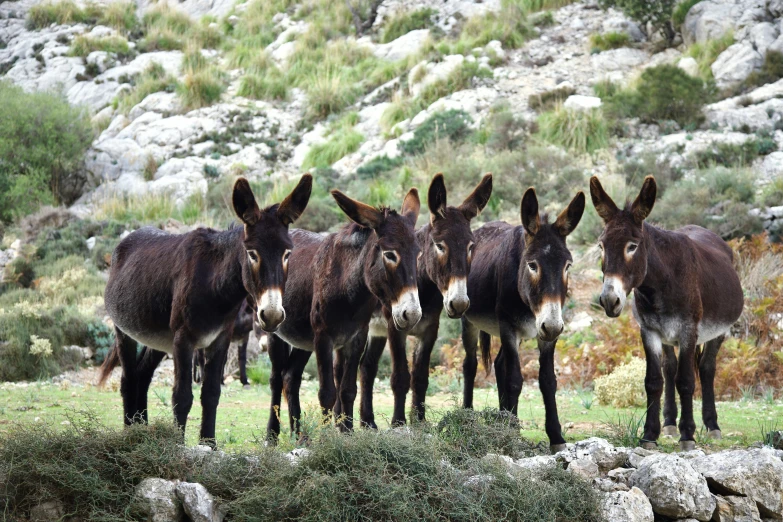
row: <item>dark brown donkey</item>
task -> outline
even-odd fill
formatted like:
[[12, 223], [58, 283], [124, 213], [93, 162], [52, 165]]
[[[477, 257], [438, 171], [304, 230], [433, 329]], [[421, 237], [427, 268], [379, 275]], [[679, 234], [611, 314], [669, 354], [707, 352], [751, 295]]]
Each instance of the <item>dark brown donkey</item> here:
[[[421, 312], [416, 284], [418, 247], [413, 230], [421, 207], [417, 190], [412, 188], [404, 199], [400, 213], [387, 208], [377, 209], [349, 198], [337, 190], [331, 193], [342, 210], [354, 222], [327, 237], [295, 229], [291, 234], [295, 247], [291, 260], [284, 305], [289, 314], [288, 319], [269, 341], [269, 354], [272, 365], [270, 380], [272, 399], [268, 431], [269, 439], [276, 440], [280, 430], [278, 415], [282, 390], [286, 392], [292, 432], [298, 434], [300, 417], [299, 390], [303, 369], [313, 350], [316, 354], [320, 381], [319, 401], [324, 412], [334, 409], [336, 419], [342, 415], [340, 428], [347, 430], [352, 428], [353, 406], [357, 391], [356, 380], [360, 357], [365, 347], [371, 317], [379, 302], [383, 308], [386, 318], [402, 331], [407, 331], [419, 321]], [[337, 353], [333, 368], [332, 351]]]
[[[246, 370], [247, 364], [247, 348], [250, 332], [254, 330], [254, 318], [256, 313], [248, 299], [250, 299], [249, 295], [241, 306], [234, 323], [230, 342], [237, 343], [237, 358], [239, 367], [240, 381], [243, 386], [249, 387], [249, 383]], [[206, 361], [204, 349], [194, 350], [193, 373], [193, 381], [196, 383], [201, 383]], [[228, 359], [228, 352], [221, 371], [221, 384], [224, 383], [225, 375], [225, 366]]]
[[464, 407], [473, 407], [473, 387], [477, 366], [476, 348], [480, 332], [482, 337], [482, 356], [485, 366], [489, 368], [489, 334], [501, 339], [501, 349], [494, 363], [501, 409], [516, 413], [523, 382], [518, 351], [521, 340], [536, 338], [540, 354], [539, 386], [543, 397], [546, 414], [546, 430], [553, 453], [566, 447], [558, 417], [555, 397], [557, 384], [554, 368], [554, 354], [556, 342], [564, 327], [562, 312], [568, 289], [568, 273], [573, 260], [565, 239], [578, 225], [585, 207], [585, 195], [580, 191], [552, 224], [541, 218], [535, 190], [531, 188], [524, 194], [521, 204], [522, 226], [513, 226], [503, 222], [489, 223], [474, 231], [476, 243], [468, 285], [468, 294], [471, 298], [471, 305], [462, 320], [462, 338], [466, 353], [464, 364]]
[[[172, 235], [150, 227], [140, 229], [123, 240], [114, 251], [105, 296], [106, 309], [114, 323], [116, 338], [113, 351], [102, 368], [103, 381], [119, 361], [123, 368], [121, 384], [125, 424], [146, 419], [147, 393], [153, 372], [166, 352], [174, 358], [175, 378], [172, 402], [176, 420], [184, 430], [193, 399], [191, 379], [194, 349], [206, 349], [206, 362], [201, 397], [203, 411], [200, 440], [214, 445], [216, 408], [219, 400], [223, 362], [239, 309], [248, 294], [256, 301], [260, 326], [268, 331], [274, 331], [285, 319], [283, 300], [288, 261], [293, 246], [287, 229], [303, 212], [309, 199], [312, 183], [312, 176], [304, 175], [297, 186], [283, 202], [260, 210], [247, 180], [239, 179], [233, 187], [233, 207], [244, 226], [222, 231], [199, 229], [183, 235]], [[136, 342], [145, 346], [143, 358], [137, 359]]]
[[[590, 179], [591, 198], [606, 227], [599, 239], [604, 279], [600, 302], [609, 317], [617, 317], [623, 311], [628, 293], [634, 291], [633, 312], [640, 326], [647, 365], [645, 383], [648, 407], [642, 445], [653, 448], [660, 434], [660, 399], [664, 387], [663, 366], [666, 384], [664, 415], [665, 434], [676, 435], [677, 408], [674, 391], [678, 390], [682, 409], [679, 428], [681, 450], [693, 449], [695, 426], [692, 401], [695, 385], [695, 364], [698, 364], [703, 396], [702, 417], [710, 437], [721, 438], [714, 398], [714, 380], [717, 353], [728, 331], [741, 314], [744, 301], [739, 278], [733, 266], [733, 255], [729, 246], [717, 235], [701, 227], [689, 225], [674, 231], [666, 231], [645, 222], [653, 207], [657, 191], [655, 179], [648, 175], [636, 200], [621, 211], [604, 190], [596, 177]], [[679, 360], [675, 355], [674, 346], [679, 346]], [[703, 345], [700, 352], [696, 345]]]
[[[459, 207], [448, 206], [443, 174], [436, 174], [429, 188], [427, 201], [430, 212], [430, 222], [416, 231], [416, 240], [422, 253], [418, 266], [418, 292], [422, 310], [422, 317], [418, 324], [407, 334], [386, 323], [380, 314], [373, 318], [370, 330], [370, 338], [361, 362], [361, 395], [360, 416], [363, 425], [376, 428], [372, 404], [372, 390], [378, 367], [378, 363], [388, 337], [395, 367], [402, 368], [391, 383], [395, 398], [392, 425], [405, 423], [404, 404], [409, 384], [413, 389], [413, 415], [416, 420], [425, 420], [425, 398], [428, 384], [430, 356], [438, 334], [440, 314], [444, 308], [450, 318], [460, 318], [470, 305], [467, 290], [467, 281], [474, 245], [470, 222], [481, 212], [491, 196], [492, 176], [488, 173]], [[406, 335], [413, 335], [418, 341], [413, 360], [413, 374], [409, 374], [407, 366]]]

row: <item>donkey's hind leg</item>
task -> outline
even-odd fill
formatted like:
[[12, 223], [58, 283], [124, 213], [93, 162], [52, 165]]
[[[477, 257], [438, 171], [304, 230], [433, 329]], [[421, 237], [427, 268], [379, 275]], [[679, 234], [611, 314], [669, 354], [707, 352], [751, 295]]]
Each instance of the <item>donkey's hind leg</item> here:
[[420, 421], [424, 421], [426, 414], [425, 407], [426, 393], [428, 388], [430, 367], [431, 354], [435, 343], [437, 339], [438, 329], [438, 323], [434, 321], [434, 325], [429, 327], [425, 332], [423, 337], [419, 339], [414, 356], [411, 379], [412, 393], [412, 403], [413, 411], [411, 416], [413, 420]]
[[373, 389], [374, 381], [377, 375], [379, 362], [386, 344], [386, 337], [370, 336], [360, 362], [360, 384], [361, 390], [360, 417], [362, 426], [373, 429], [378, 429], [374, 419], [373, 398]]
[[292, 435], [296, 435], [297, 439], [301, 441], [301, 408], [299, 392], [305, 367], [313, 352], [293, 348], [290, 353], [287, 368], [283, 378], [283, 387], [285, 391], [288, 405], [289, 417]]
[[338, 426], [340, 430], [345, 432], [352, 431], [353, 425], [354, 404], [357, 393], [357, 376], [360, 359], [367, 341], [367, 336], [365, 332], [365, 335], [359, 335], [352, 344], [341, 349], [338, 353], [344, 352], [344, 360], [342, 376], [338, 390], [339, 402], [342, 408], [341, 415]]
[[283, 374], [287, 371], [289, 358], [289, 346], [281, 339], [273, 334], [268, 334], [268, 352], [271, 364], [271, 369], [269, 381], [271, 396], [270, 411], [267, 428], [267, 440], [272, 443], [276, 443], [280, 432], [281, 397], [284, 386]]
[[726, 336], [720, 336], [705, 343], [699, 362], [699, 373], [702, 390], [702, 416], [704, 424], [708, 430], [708, 437], [716, 439], [721, 439], [721, 431], [717, 421], [718, 417], [715, 404], [714, 381], [716, 369], [716, 360], [718, 352]]
[[145, 425], [148, 421], [148, 409], [147, 404], [148, 392], [155, 370], [165, 356], [164, 352], [154, 350], [144, 345], [140, 359], [137, 365], [137, 402], [136, 407]]
[[123, 419], [125, 425], [130, 425], [135, 422], [139, 422], [143, 419], [137, 416], [138, 411], [137, 404], [138, 397], [137, 362], [137, 343], [132, 339], [115, 327], [115, 350], [117, 351], [122, 368], [122, 373], [120, 389], [123, 402]]
[[200, 443], [215, 447], [216, 445], [215, 433], [216, 429], [216, 412], [220, 397], [224, 366], [230, 342], [230, 336], [224, 331], [217, 338], [205, 351], [206, 360], [201, 391], [202, 419], [200, 433]]
[[664, 436], [679, 436], [679, 431], [677, 427], [677, 419], [678, 411], [676, 399], [676, 393], [675, 380], [677, 369], [677, 358], [673, 345], [662, 344], [663, 359], [662, 363], [664, 380], [664, 400], [663, 411], [664, 425], [662, 431]]
[[477, 346], [479, 330], [464, 317], [462, 319], [462, 336], [463, 346], [465, 350], [465, 358], [463, 364], [463, 408], [473, 409], [473, 400], [474, 382], [478, 365], [477, 356]]

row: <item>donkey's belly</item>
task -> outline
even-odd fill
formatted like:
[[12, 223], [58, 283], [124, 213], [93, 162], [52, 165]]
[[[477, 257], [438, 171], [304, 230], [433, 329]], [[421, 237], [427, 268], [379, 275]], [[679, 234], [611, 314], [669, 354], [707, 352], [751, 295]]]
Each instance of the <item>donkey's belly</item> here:
[[159, 351], [167, 353], [170, 355], [173, 353], [173, 334], [168, 330], [160, 332], [145, 332], [141, 333], [131, 331], [121, 326], [117, 325], [120, 330], [140, 344]]
[[[684, 325], [684, 321], [675, 317], [667, 317], [657, 316], [655, 317], [645, 317], [639, 321], [644, 327], [657, 333], [660, 337], [663, 343], [674, 346], [679, 346], [680, 342], [679, 339]], [[723, 324], [715, 322], [703, 321], [698, 325], [698, 335], [697, 344], [703, 344], [709, 341], [727, 333], [733, 324]]]

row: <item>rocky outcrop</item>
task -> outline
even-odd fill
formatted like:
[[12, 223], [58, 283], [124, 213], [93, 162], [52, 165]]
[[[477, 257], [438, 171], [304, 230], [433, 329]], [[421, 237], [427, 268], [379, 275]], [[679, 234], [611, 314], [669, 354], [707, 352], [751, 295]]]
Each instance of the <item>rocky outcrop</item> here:
[[144, 480], [137, 486], [136, 493], [136, 500], [138, 505], [141, 510], [148, 518], [149, 522], [177, 522], [183, 519], [184, 515], [184, 511], [176, 492], [177, 487], [175, 482], [159, 478], [149, 478]]
[[653, 522], [654, 518], [653, 510], [649, 500], [639, 488], [634, 487], [627, 491], [621, 491], [608, 493], [604, 496], [601, 507], [605, 520], [612, 522], [616, 521], [637, 522]]

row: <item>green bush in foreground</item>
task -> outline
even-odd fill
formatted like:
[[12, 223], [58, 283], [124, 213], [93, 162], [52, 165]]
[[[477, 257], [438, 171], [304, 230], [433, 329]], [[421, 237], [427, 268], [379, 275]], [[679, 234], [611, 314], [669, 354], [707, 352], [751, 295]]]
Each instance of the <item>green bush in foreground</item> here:
[[83, 182], [80, 170], [84, 154], [93, 138], [89, 115], [83, 110], [71, 107], [63, 97], [47, 93], [26, 93], [20, 88], [5, 82], [0, 82], [0, 188], [0, 221], [7, 222], [30, 213], [43, 204], [73, 202], [81, 193]]
[[[222, 459], [217, 455], [198, 458], [190, 457], [181, 445], [181, 433], [171, 424], [161, 422], [115, 430], [104, 428], [87, 415], [74, 415], [61, 431], [42, 424], [12, 428], [0, 441], [0, 473], [6, 515], [23, 518], [30, 508], [43, 501], [59, 499], [68, 513], [86, 520], [129, 520], [141, 516], [133, 497], [134, 487], [147, 476], [201, 482], [227, 509], [227, 519], [245, 521], [301, 520], [308, 521], [374, 520], [479, 521], [499, 520], [583, 522], [600, 521], [596, 494], [587, 482], [557, 466], [512, 474], [502, 464], [473, 457], [449, 439], [416, 427], [409, 432], [361, 430], [348, 435], [324, 427], [312, 436], [308, 455], [292, 466], [281, 449], [260, 447]], [[464, 436], [456, 442], [470, 446], [470, 439], [483, 436], [482, 427], [494, 433], [497, 413], [487, 412], [485, 425], [475, 425], [469, 420], [453, 429]], [[465, 478], [481, 474], [485, 480], [472, 485]], [[500, 447], [488, 445], [492, 452], [503, 453]], [[449, 423], [456, 424], [466, 419], [450, 418]]]

